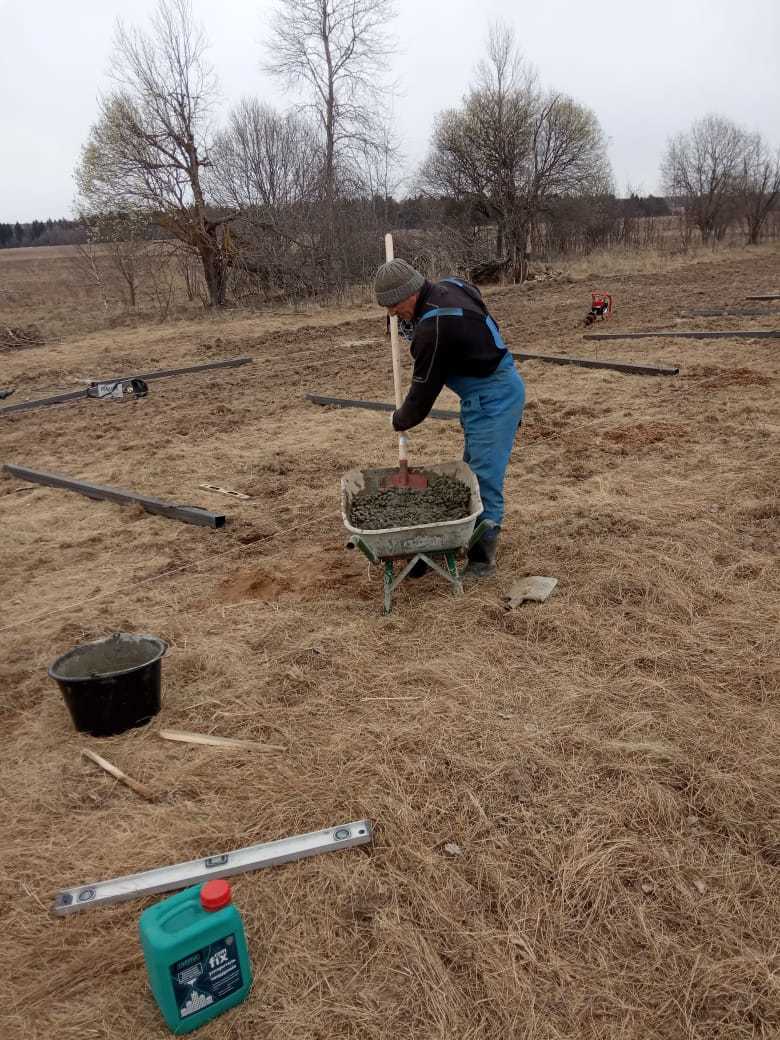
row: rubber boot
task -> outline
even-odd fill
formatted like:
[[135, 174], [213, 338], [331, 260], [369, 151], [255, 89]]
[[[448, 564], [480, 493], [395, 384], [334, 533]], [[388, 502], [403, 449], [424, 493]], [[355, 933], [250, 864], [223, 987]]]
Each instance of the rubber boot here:
[[495, 526], [488, 529], [478, 543], [468, 549], [467, 555], [469, 561], [463, 575], [464, 580], [491, 578], [496, 573], [496, 555], [501, 527]]

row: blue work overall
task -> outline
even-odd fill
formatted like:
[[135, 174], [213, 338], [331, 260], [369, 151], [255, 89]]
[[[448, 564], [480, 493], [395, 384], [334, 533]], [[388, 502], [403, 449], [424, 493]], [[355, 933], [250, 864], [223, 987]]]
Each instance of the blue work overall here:
[[504, 513], [503, 484], [515, 437], [522, 418], [525, 398], [524, 383], [515, 366], [513, 356], [507, 351], [494, 373], [486, 378], [454, 376], [448, 377], [446, 385], [461, 398], [460, 421], [465, 437], [464, 460], [477, 476], [483, 505], [481, 517], [501, 526]]

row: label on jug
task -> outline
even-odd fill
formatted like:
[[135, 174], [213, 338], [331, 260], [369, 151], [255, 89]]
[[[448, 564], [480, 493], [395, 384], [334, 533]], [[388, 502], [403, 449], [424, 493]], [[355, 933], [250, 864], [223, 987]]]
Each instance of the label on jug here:
[[185, 1018], [215, 1004], [242, 987], [243, 983], [240, 963], [237, 954], [234, 934], [231, 934], [172, 964], [170, 968], [172, 984], [180, 1018]]

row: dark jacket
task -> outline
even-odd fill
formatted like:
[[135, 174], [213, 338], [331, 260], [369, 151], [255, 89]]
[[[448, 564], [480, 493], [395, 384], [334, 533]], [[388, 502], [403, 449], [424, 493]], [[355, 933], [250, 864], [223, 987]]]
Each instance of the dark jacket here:
[[486, 378], [493, 374], [507, 351], [497, 325], [490, 315], [478, 289], [469, 283], [454, 279], [445, 279], [436, 283], [426, 281], [420, 293], [413, 319], [413, 336], [410, 349], [414, 362], [413, 380], [405, 400], [393, 416], [393, 427], [400, 432], [416, 426], [426, 418], [439, 394], [450, 376]]

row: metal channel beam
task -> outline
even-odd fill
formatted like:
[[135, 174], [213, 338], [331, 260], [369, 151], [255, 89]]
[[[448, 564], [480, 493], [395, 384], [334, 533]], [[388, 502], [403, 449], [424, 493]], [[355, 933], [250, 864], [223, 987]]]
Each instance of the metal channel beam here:
[[125, 876], [111, 880], [61, 890], [56, 893], [52, 912], [59, 917], [91, 907], [116, 903], [137, 897], [179, 889], [209, 879], [229, 877], [254, 870], [300, 860], [314, 855], [343, 850], [369, 844], [373, 838], [373, 828], [370, 820], [359, 820], [326, 830], [290, 837], [200, 859]]
[[519, 360], [535, 360], [564, 365], [573, 365], [581, 367], [612, 370], [635, 375], [664, 375], [671, 376], [679, 374], [679, 368], [668, 366], [646, 364], [583, 358], [578, 357], [514, 352], [513, 356]]
[[198, 373], [204, 371], [217, 369], [239, 367], [254, 361], [253, 357], [246, 356], [238, 358], [171, 369], [154, 370], [147, 372], [133, 373], [131, 377], [119, 377], [123, 378], [140, 378], [146, 380], [152, 380], [187, 374]]
[[778, 311], [774, 309], [744, 308], [734, 308], [732, 309], [694, 309], [682, 312], [679, 316], [684, 318], [695, 317], [713, 317], [728, 316], [743, 317], [747, 316], [752, 317], [759, 317], [774, 316], [778, 314]]
[[[305, 399], [316, 404], [326, 406], [333, 406], [343, 408], [358, 408], [386, 412], [391, 412], [395, 410], [395, 405], [389, 403], [361, 400], [335, 398], [311, 394], [306, 394]], [[459, 412], [448, 410], [434, 409], [429, 413], [429, 417], [442, 420], [459, 419]]]
[[[141, 373], [135, 373], [129, 376], [115, 377], [99, 380], [103, 382], [116, 382], [133, 378], [140, 378], [146, 381], [187, 374], [194, 374], [215, 369], [238, 367], [253, 361], [253, 357], [242, 357], [238, 358], [173, 369], [164, 369]], [[59, 404], [88, 397], [86, 389], [35, 400], [17, 403], [0, 409], [0, 416], [27, 411], [47, 406]]]
[[743, 330], [731, 331], [690, 331], [629, 332], [623, 333], [594, 333], [582, 335], [584, 340], [624, 340], [654, 338], [723, 339], [745, 338], [750, 339], [761, 339], [780, 338], [780, 330], [765, 330], [747, 331]]
[[41, 407], [63, 403], [87, 397], [87, 392], [86, 389], [70, 392], [41, 399], [23, 402], [0, 408], [0, 416], [15, 413], [31, 410]]
[[212, 513], [198, 507], [179, 505], [119, 488], [98, 485], [55, 474], [6, 463], [4, 470], [10, 474], [30, 482], [72, 491], [96, 500], [107, 500], [123, 504], [139, 504], [148, 512], [195, 525], [220, 528], [225, 526], [225, 515]]

